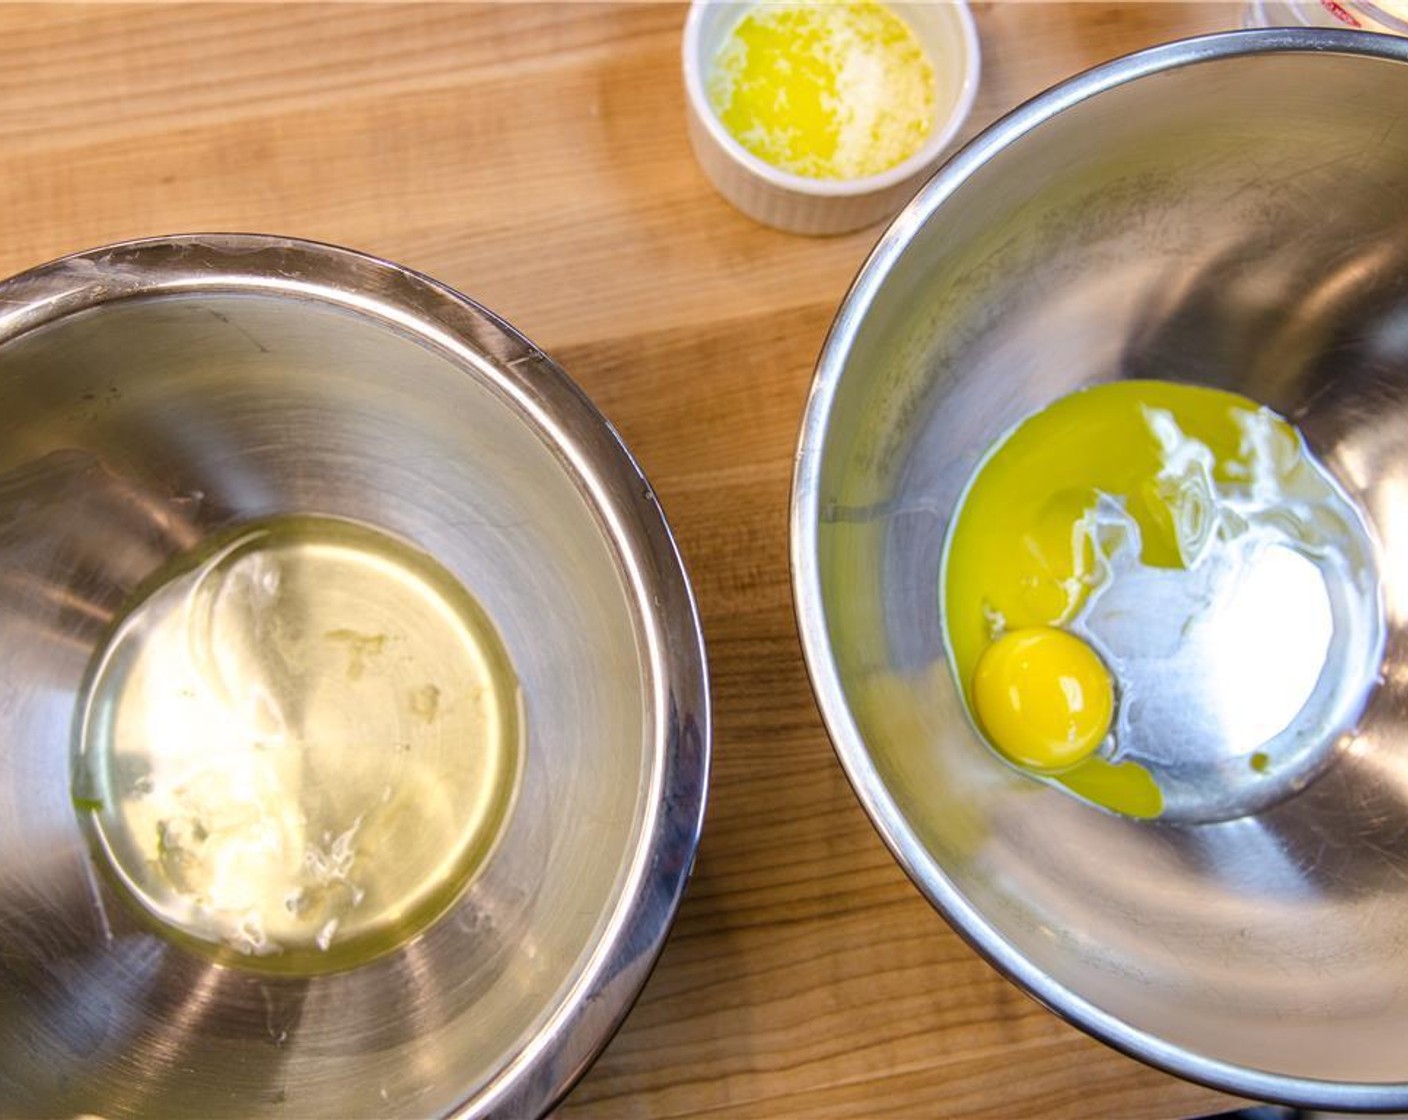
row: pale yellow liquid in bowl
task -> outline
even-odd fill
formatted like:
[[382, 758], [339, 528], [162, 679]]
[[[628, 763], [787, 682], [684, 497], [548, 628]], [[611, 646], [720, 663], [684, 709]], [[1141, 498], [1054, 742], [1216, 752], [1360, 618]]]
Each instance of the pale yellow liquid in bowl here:
[[449, 572], [420, 550], [367, 526], [332, 518], [288, 517], [245, 526], [193, 557], [181, 557], [153, 577], [116, 626], [91, 671], [78, 729], [74, 798], [104, 865], [118, 885], [164, 932], [218, 957], [272, 970], [311, 972], [355, 965], [412, 937], [450, 905], [489, 853], [512, 803], [522, 762], [519, 689], [505, 650], [486, 615]]

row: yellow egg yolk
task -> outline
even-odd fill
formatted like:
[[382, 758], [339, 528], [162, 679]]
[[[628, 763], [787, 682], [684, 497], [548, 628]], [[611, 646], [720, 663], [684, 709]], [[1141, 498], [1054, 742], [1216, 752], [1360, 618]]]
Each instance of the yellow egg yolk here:
[[727, 38], [706, 78], [709, 101], [725, 129], [752, 154], [785, 171], [810, 178], [851, 179], [878, 174], [906, 160], [923, 146], [935, 118], [935, 75], [932, 65], [908, 24], [881, 3], [813, 0], [807, 3], [764, 3], [750, 9]]
[[[1134, 817], [1156, 817], [1163, 811], [1162, 793], [1144, 766], [1097, 749], [1106, 736], [1114, 698], [1110, 671], [1083, 641], [1066, 630], [1108, 574], [1099, 503], [1113, 500], [1139, 531], [1139, 562], [1157, 569], [1186, 569], [1202, 546], [1216, 547], [1208, 517], [1210, 485], [1253, 485], [1258, 477], [1293, 469], [1303, 450], [1292, 426], [1241, 395], [1199, 386], [1132, 379], [1099, 385], [1059, 399], [1010, 430], [981, 463], [962, 499], [945, 550], [941, 603], [948, 646], [965, 701], [991, 746], [1013, 761], [1100, 805]], [[998, 648], [1029, 633], [1062, 633], [1085, 652], [1063, 661], [1072, 647], [1048, 637], [1050, 649], [1021, 669], [1015, 655]], [[1062, 681], [1077, 680], [1108, 696], [1078, 716], [1065, 708]], [[1016, 681], [1026, 715], [1018, 714], [1011, 687]]]
[[1109, 731], [1114, 709], [1114, 691], [1109, 673], [1094, 649], [1078, 638], [1054, 627], [1033, 627], [1006, 633], [989, 646], [980, 657], [972, 685], [977, 718], [994, 745], [1017, 764], [1044, 771], [1060, 771], [1080, 762], [1097, 749]]

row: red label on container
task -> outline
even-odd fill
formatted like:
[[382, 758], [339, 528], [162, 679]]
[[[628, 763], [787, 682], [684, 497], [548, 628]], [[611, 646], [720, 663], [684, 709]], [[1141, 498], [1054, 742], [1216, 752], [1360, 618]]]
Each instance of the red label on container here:
[[1360, 21], [1335, 0], [1319, 0], [1322, 6], [1336, 19], [1349, 26], [1357, 28], [1363, 27]]

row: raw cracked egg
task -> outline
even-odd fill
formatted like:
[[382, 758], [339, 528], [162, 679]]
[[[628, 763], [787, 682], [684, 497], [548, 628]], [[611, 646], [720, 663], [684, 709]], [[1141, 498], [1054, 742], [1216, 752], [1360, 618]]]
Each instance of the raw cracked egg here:
[[970, 716], [985, 741], [1010, 763], [1087, 801], [1133, 817], [1201, 821], [1226, 819], [1256, 810], [1304, 786], [1329, 762], [1337, 739], [1356, 722], [1376, 678], [1383, 645], [1383, 622], [1373, 540], [1361, 513], [1290, 422], [1245, 397], [1211, 388], [1155, 381], [1119, 381], [1074, 392], [1021, 422], [990, 449], [969, 482], [946, 539], [940, 597], [950, 660]]

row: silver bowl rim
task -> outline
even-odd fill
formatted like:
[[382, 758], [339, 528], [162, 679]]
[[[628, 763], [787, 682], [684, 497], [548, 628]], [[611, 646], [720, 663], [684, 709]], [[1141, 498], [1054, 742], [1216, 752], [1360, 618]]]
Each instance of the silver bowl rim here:
[[0, 281], [0, 347], [39, 327], [114, 301], [184, 295], [253, 294], [321, 303], [367, 318], [438, 352], [488, 385], [528, 424], [580, 486], [613, 550], [638, 622], [659, 731], [654, 747], [657, 775], [628, 877], [586, 965], [537, 1036], [478, 1092], [458, 1103], [449, 1115], [460, 1118], [494, 1115], [545, 1115], [566, 1096], [619, 1029], [659, 958], [694, 865], [706, 803], [712, 739], [706, 651], [694, 595], [671, 531], [654, 491], [614, 428], [566, 373], [519, 332], [475, 301], [424, 274], [369, 254], [306, 239], [247, 233], [194, 233], [136, 239], [74, 253]]
[[849, 353], [869, 308], [890, 272], [923, 225], [974, 174], [1000, 152], [1056, 115], [1102, 92], [1154, 74], [1206, 62], [1269, 54], [1330, 53], [1408, 63], [1408, 40], [1369, 32], [1332, 29], [1238, 29], [1172, 41], [1116, 58], [1055, 85], [994, 122], [946, 161], [888, 226], [861, 267], [837, 311], [817, 361], [796, 450], [790, 513], [790, 556], [794, 606], [807, 670], [832, 746], [867, 816], [906, 874], [952, 927], [1003, 975], [1057, 1015], [1115, 1049], [1166, 1072], [1237, 1096], [1312, 1109], [1375, 1112], [1408, 1109], [1408, 1082], [1359, 1083], [1290, 1076], [1236, 1065], [1168, 1042], [1105, 1011], [1048, 976], [1024, 957], [967, 899], [926, 850], [882, 781], [847, 705], [829, 643], [816, 556], [821, 467], [833, 404]]

